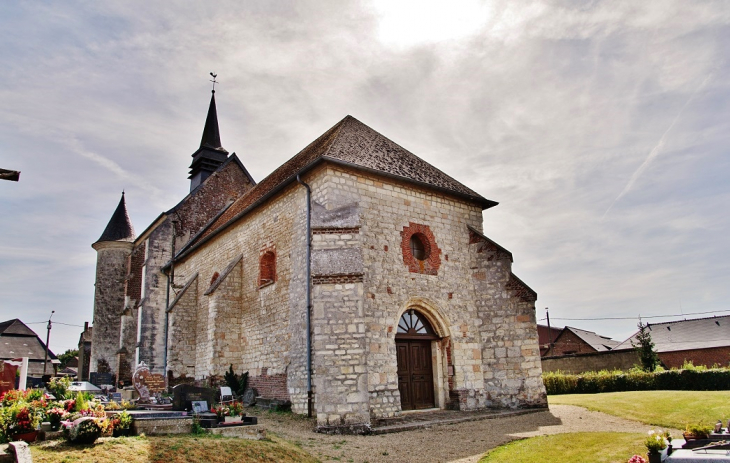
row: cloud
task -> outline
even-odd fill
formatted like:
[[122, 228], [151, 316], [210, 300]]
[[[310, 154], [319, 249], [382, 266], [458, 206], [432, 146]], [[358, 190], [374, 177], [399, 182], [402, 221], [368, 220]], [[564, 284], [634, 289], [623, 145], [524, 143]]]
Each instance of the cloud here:
[[[79, 325], [91, 320], [95, 253], [88, 245], [101, 234], [124, 188], [134, 228], [140, 230], [187, 193], [190, 156], [198, 146], [210, 94], [209, 71], [219, 73], [216, 94], [223, 146], [235, 152], [258, 181], [346, 115], [354, 116], [500, 205], [484, 212], [486, 234], [513, 252], [515, 272], [539, 293], [538, 307], [551, 306], [551, 316], [599, 316], [608, 312], [649, 315], [675, 309], [680, 299], [686, 310], [724, 307], [730, 294], [722, 277], [728, 274], [730, 247], [723, 234], [730, 226], [725, 206], [730, 200], [728, 146], [730, 142], [730, 87], [723, 80], [705, 78], [730, 72], [730, 59], [725, 50], [730, 31], [730, 10], [721, 2], [658, 1], [564, 4], [536, 1], [468, 2], [464, 8], [436, 2], [405, 10], [379, 2], [227, 2], [214, 4], [129, 2], [8, 5], [0, 22], [0, 65], [0, 164], [24, 171], [19, 184], [0, 184], [0, 216], [14, 218], [0, 224], [4, 256], [0, 258], [0, 287], [14, 291], [1, 302], [3, 313], [22, 312], [42, 321], [50, 303], [58, 307], [58, 321]], [[633, 331], [634, 324], [586, 324], [579, 325], [608, 335]], [[36, 292], [39, 275], [44, 279], [43, 295]]]
[[604, 219], [614, 204], [629, 192], [637, 180], [643, 173], [649, 165], [658, 155], [663, 150], [668, 135], [679, 120], [687, 107], [698, 93], [704, 88], [712, 76], [710, 73], [699, 86], [697, 86], [675, 117], [667, 129], [662, 135], [658, 142], [650, 152], [648, 156], [632, 175], [627, 184], [624, 188], [614, 200], [603, 215]]

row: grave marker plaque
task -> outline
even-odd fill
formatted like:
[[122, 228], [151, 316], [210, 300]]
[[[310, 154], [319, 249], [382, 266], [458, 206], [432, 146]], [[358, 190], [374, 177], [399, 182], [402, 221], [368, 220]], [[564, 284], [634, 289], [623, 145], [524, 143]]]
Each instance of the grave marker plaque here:
[[91, 372], [89, 382], [100, 388], [101, 385], [114, 385], [114, 375], [110, 373]]
[[173, 410], [180, 411], [193, 410], [193, 406], [192, 402], [199, 401], [204, 401], [211, 406], [215, 403], [216, 394], [215, 390], [208, 388], [195, 386], [188, 384], [181, 384], [173, 387]]
[[18, 367], [9, 363], [3, 362], [5, 361], [0, 361], [0, 394], [1, 394], [15, 388], [16, 370], [17, 372]]
[[149, 403], [152, 394], [163, 392], [165, 389], [165, 378], [159, 374], [152, 374], [147, 366], [144, 362], [140, 362], [132, 377], [133, 386], [140, 396], [139, 403]]

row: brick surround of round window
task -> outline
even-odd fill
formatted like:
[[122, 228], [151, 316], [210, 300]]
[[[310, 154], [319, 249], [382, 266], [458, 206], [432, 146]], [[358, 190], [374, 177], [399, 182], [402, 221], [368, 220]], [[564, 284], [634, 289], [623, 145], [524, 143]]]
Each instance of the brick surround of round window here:
[[[441, 251], [437, 245], [433, 234], [428, 225], [419, 224], [410, 222], [408, 226], [403, 227], [401, 234], [402, 239], [401, 246], [404, 264], [406, 265], [411, 273], [418, 273], [436, 276], [441, 263], [440, 255]], [[412, 254], [411, 241], [414, 236], [423, 245], [425, 258], [421, 261]]]

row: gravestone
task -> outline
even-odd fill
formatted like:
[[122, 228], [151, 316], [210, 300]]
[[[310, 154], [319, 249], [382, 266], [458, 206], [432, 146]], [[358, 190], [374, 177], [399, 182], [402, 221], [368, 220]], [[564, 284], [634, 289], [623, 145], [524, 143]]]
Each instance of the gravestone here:
[[250, 387], [248, 388], [247, 388], [243, 395], [242, 401], [245, 405], [249, 406], [253, 406], [256, 402], [256, 398], [258, 394], [256, 390], [256, 389]]
[[165, 377], [159, 374], [152, 374], [147, 366], [144, 362], [140, 362], [134, 373], [132, 378], [133, 386], [140, 396], [139, 403], [150, 403], [150, 398], [153, 394], [163, 392], [165, 389]]
[[17, 366], [0, 360], [0, 395], [3, 393], [15, 388], [16, 372], [18, 368]]
[[100, 388], [101, 385], [114, 385], [114, 375], [111, 373], [107, 373], [91, 372], [89, 382]]
[[212, 406], [215, 402], [216, 395], [216, 391], [210, 388], [200, 387], [188, 384], [179, 384], [172, 389], [173, 399], [172, 409], [178, 411], [193, 410], [192, 403], [194, 401], [203, 401], [207, 402], [208, 406]]

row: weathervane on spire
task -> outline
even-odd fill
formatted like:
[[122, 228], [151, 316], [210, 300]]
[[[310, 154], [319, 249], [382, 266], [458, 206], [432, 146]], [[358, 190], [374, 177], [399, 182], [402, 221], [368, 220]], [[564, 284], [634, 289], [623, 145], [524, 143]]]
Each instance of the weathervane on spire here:
[[216, 80], [217, 74], [215, 74], [212, 72], [210, 72], [210, 75], [214, 78], [210, 81], [213, 82], [213, 93], [215, 90], [215, 85], [217, 82]]

